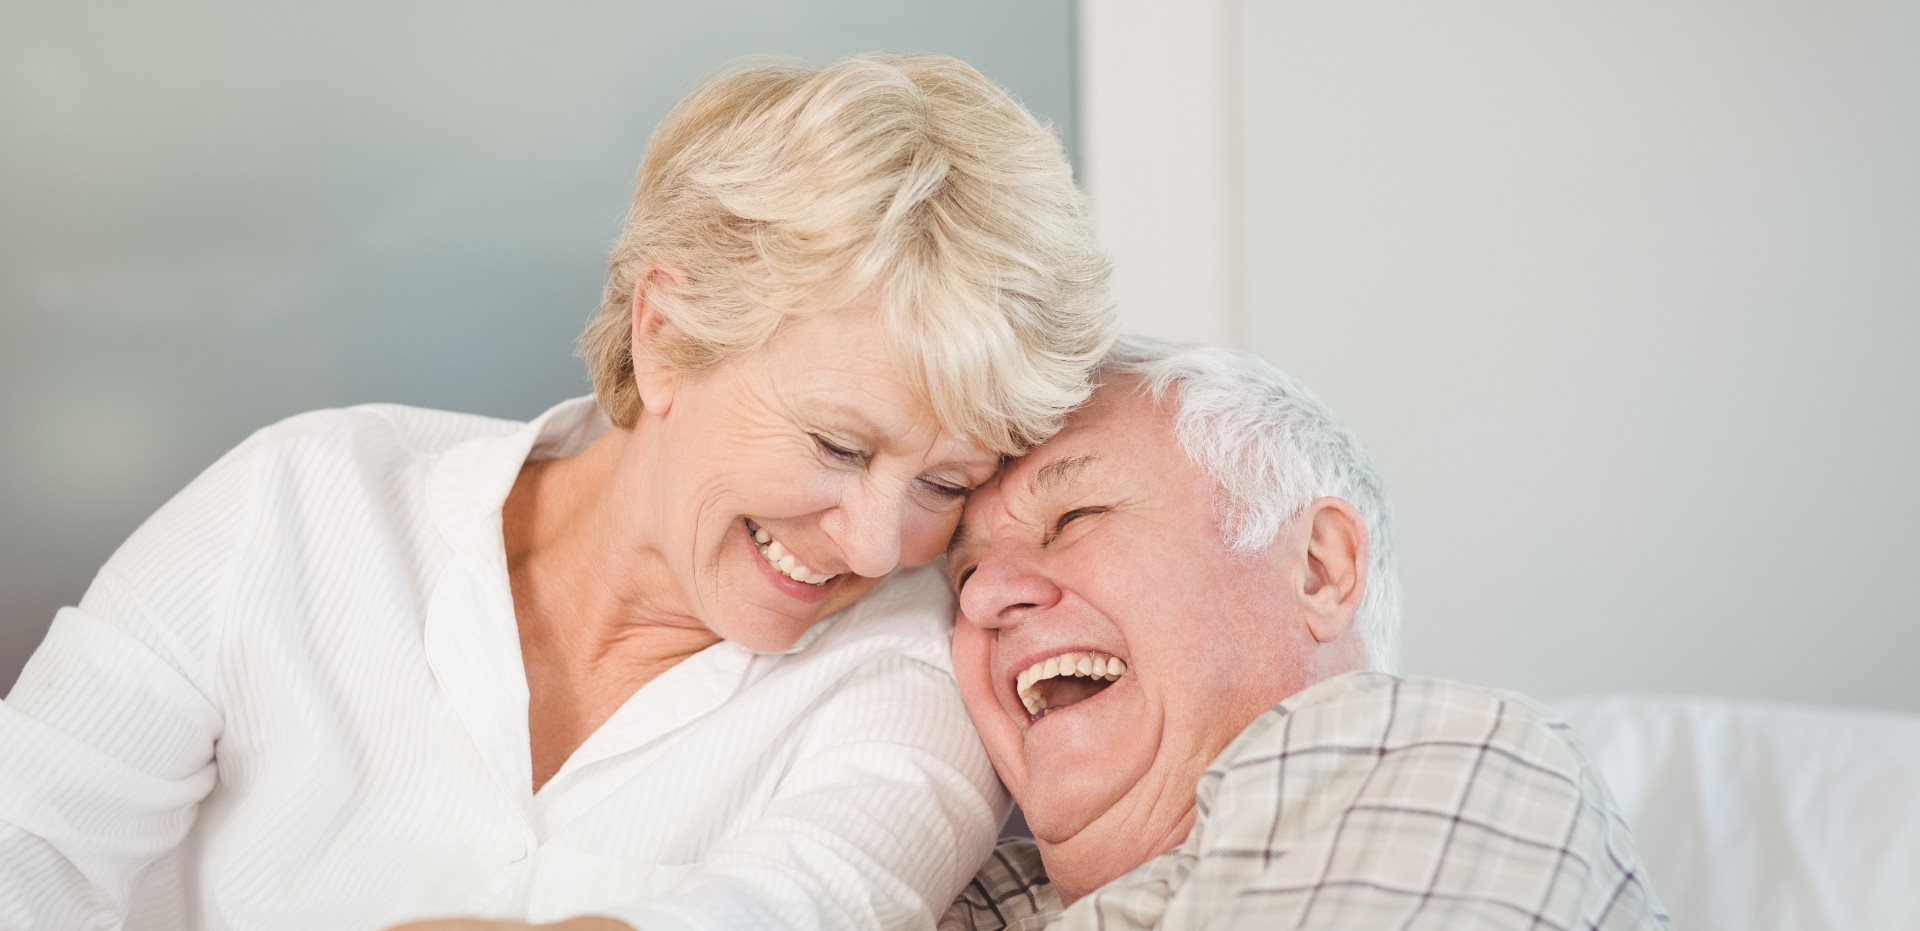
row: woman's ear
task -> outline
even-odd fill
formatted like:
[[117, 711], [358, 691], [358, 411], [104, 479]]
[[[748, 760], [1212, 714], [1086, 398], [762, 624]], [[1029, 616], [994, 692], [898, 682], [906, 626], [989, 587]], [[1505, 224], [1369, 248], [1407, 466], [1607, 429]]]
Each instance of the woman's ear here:
[[1370, 543], [1364, 522], [1350, 503], [1341, 498], [1323, 497], [1311, 502], [1296, 520], [1303, 521], [1306, 532], [1305, 572], [1301, 576], [1298, 598], [1306, 611], [1308, 628], [1317, 642], [1325, 644], [1340, 638], [1349, 630], [1363, 598], [1366, 586]]
[[655, 361], [660, 357], [656, 350], [678, 336], [678, 329], [659, 309], [655, 296], [662, 290], [678, 290], [687, 284], [686, 276], [674, 268], [656, 263], [649, 266], [634, 287], [631, 305], [631, 338], [630, 351], [636, 388], [645, 412], [663, 416], [670, 409], [681, 380], [681, 373]]

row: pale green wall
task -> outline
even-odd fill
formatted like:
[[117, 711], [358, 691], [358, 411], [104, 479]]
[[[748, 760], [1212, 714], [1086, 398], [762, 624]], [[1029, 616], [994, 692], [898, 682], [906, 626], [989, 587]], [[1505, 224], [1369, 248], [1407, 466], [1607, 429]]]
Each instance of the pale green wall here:
[[1524, 0], [1297, 2], [1237, 2], [1246, 343], [1316, 387], [1376, 453], [1397, 506], [1406, 597], [1406, 669], [1542, 695], [1638, 689], [1920, 710], [1920, 363], [1920, 6], [1867, 0], [1639, 0], [1575, 5]]
[[304, 409], [380, 400], [522, 417], [588, 389], [571, 340], [598, 300], [603, 267], [646, 136], [671, 103], [722, 62], [745, 53], [782, 52], [816, 63], [867, 49], [940, 51], [969, 59], [1073, 139], [1071, 18], [1068, 1], [608, 2], [34, 3], [0, 0], [0, 692], [11, 682], [58, 606], [77, 600], [95, 569], [149, 511], [252, 429]]

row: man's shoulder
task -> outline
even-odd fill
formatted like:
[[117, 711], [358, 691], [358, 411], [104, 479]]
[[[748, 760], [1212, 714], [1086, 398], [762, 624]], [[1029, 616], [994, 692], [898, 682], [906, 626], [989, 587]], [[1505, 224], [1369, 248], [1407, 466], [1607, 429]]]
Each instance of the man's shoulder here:
[[1408, 818], [1459, 817], [1477, 805], [1498, 806], [1496, 786], [1525, 787], [1543, 802], [1540, 813], [1550, 819], [1575, 811], [1604, 788], [1565, 728], [1539, 704], [1518, 694], [1446, 681], [1360, 672], [1334, 677], [1295, 694], [1255, 719], [1201, 776], [1195, 791], [1200, 821], [1190, 839], [1198, 855], [1255, 851], [1265, 860], [1349, 824], [1365, 822], [1389, 833]]
[[1308, 756], [1383, 757], [1426, 749], [1460, 751], [1449, 755], [1468, 760], [1485, 752], [1523, 757], [1539, 767], [1573, 778], [1585, 761], [1573, 744], [1569, 728], [1540, 703], [1519, 693], [1430, 678], [1407, 678], [1364, 670], [1330, 678], [1291, 696], [1252, 721], [1208, 769], [1212, 775]]
[[1026, 837], [1003, 840], [939, 921], [937, 931], [1022, 931], [1029, 928], [1039, 928], [1060, 909], [1060, 902], [1050, 883], [1035, 843]]
[[1195, 796], [1201, 819], [1180, 852], [1193, 860], [1187, 882], [1169, 908], [1197, 913], [1211, 909], [1196, 902], [1252, 897], [1273, 914], [1349, 915], [1354, 925], [1394, 924], [1441, 901], [1467, 914], [1525, 921], [1538, 917], [1551, 927], [1651, 928], [1667, 926], [1627, 828], [1602, 779], [1568, 729], [1539, 703], [1516, 693], [1436, 680], [1358, 672], [1330, 679], [1293, 696], [1257, 718], [1202, 776]]
[[1429, 677], [1407, 677], [1375, 671], [1355, 671], [1329, 678], [1298, 692], [1279, 703], [1271, 711], [1283, 714], [1300, 712], [1309, 709], [1333, 710], [1373, 705], [1397, 706], [1420, 711], [1423, 715], [1407, 719], [1407, 723], [1434, 724], [1505, 713], [1531, 719], [1551, 720], [1551, 715], [1541, 703], [1521, 693]]

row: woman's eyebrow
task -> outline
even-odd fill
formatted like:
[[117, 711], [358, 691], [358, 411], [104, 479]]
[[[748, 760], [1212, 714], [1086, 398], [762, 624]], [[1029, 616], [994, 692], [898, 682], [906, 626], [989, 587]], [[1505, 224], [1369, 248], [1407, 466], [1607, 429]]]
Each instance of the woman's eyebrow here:
[[869, 436], [885, 436], [888, 432], [871, 417], [869, 413], [861, 407], [837, 398], [832, 398], [814, 408], [818, 413], [827, 415], [826, 419], [838, 421], [831, 426], [850, 427]]

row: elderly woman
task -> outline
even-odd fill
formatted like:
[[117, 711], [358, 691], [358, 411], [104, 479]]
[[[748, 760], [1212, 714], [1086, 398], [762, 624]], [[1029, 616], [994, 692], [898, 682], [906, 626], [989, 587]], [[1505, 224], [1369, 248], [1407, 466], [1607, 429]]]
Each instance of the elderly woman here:
[[952, 608], [937, 573], [911, 569], [941, 553], [967, 494], [1012, 454], [1055, 431], [1111, 337], [1104, 265], [1056, 139], [995, 85], [951, 58], [904, 56], [740, 70], [697, 89], [659, 127], [645, 156], [602, 306], [580, 341], [598, 397], [565, 402], [527, 424], [383, 405], [306, 414], [256, 433], [167, 504], [115, 554], [76, 608], [64, 610], [0, 711], [0, 926], [55, 928], [366, 928], [448, 914], [551, 920], [592, 914], [642, 928], [929, 926], [989, 850], [1005, 800], [961, 706], [945, 649]]

